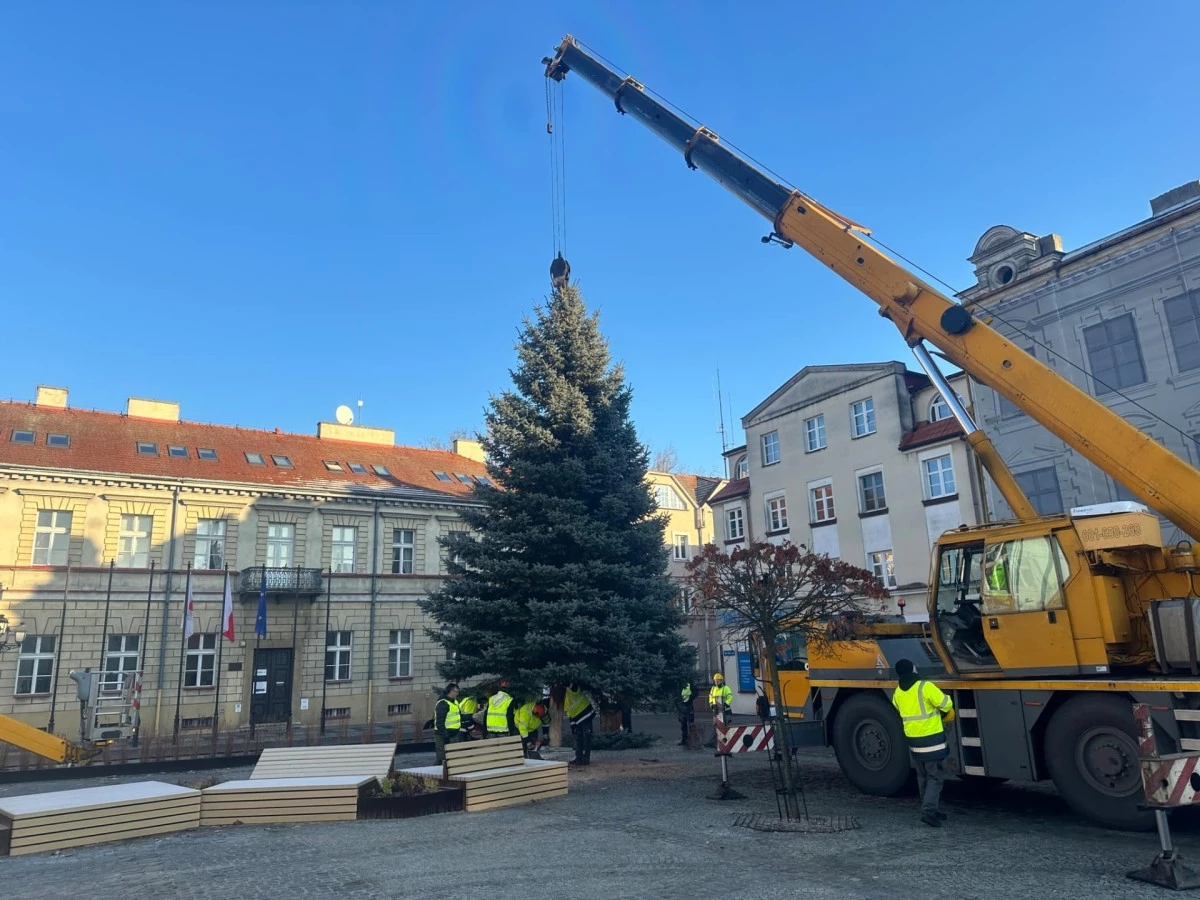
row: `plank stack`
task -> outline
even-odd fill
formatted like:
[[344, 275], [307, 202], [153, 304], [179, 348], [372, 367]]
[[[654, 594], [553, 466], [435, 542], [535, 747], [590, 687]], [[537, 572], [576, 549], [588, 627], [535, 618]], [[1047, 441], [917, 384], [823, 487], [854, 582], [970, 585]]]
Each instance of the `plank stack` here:
[[201, 791], [159, 782], [142, 782], [18, 796], [0, 799], [0, 855], [20, 855], [122, 840], [133, 837], [164, 834], [196, 828], [200, 824]]
[[446, 745], [445, 762], [441, 767], [423, 767], [403, 771], [426, 777], [440, 777], [449, 782], [463, 784], [465, 792], [465, 811], [481, 811], [566, 795], [568, 791], [568, 765], [564, 762], [525, 759], [521, 740], [518, 736]]
[[359, 774], [292, 778], [259, 778], [221, 783], [203, 790], [199, 822], [201, 826], [243, 824], [284, 824], [304, 822], [354, 820], [357, 816], [360, 791], [366, 785], [376, 780], [376, 776]]

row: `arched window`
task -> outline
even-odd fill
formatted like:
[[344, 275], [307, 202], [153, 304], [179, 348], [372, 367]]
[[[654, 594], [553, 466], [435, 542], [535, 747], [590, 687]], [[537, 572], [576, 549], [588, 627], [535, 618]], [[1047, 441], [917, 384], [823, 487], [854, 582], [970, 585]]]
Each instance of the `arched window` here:
[[[946, 419], [951, 418], [951, 412], [949, 406], [943, 397], [939, 393], [931, 402], [929, 407], [928, 420], [931, 423]], [[965, 408], [966, 404], [961, 395], [956, 394], [959, 404]]]
[[748, 459], [746, 455], [742, 455], [737, 461], [734, 468], [734, 478], [744, 478], [748, 477]]

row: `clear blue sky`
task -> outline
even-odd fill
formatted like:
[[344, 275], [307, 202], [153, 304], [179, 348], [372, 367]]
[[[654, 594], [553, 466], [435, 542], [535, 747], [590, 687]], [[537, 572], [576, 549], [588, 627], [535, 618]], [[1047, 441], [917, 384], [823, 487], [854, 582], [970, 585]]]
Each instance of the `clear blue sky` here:
[[[69, 386], [73, 406], [121, 409], [127, 395], [180, 400], [186, 419], [309, 432], [339, 404], [365, 399], [365, 424], [393, 427], [404, 444], [479, 425], [489, 393], [507, 388], [517, 323], [546, 292], [552, 234], [542, 58], [570, 32], [830, 206], [872, 227], [881, 238], [958, 287], [973, 280], [966, 259], [983, 230], [1002, 222], [1079, 246], [1149, 215], [1148, 198], [1200, 175], [1196, 2], [816, 3], [651, 2], [557, 3], [214, 2], [196, 3], [7, 3], [0, 11], [0, 296], [4, 308], [0, 396], [31, 400], [35, 383]], [[635, 416], [643, 441], [655, 448], [674, 443], [686, 469], [720, 465], [713, 373], [717, 364], [735, 416], [741, 416], [803, 365], [902, 358], [908, 351], [870, 303], [800, 252], [761, 246], [766, 224], [580, 80], [567, 78], [564, 97], [569, 260], [635, 390]]]

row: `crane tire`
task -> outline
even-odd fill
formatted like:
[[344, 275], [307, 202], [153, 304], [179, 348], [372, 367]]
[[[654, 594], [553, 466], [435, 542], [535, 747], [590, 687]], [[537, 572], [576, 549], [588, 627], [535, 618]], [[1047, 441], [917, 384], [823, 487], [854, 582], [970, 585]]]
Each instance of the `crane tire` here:
[[850, 782], [861, 791], [869, 795], [889, 797], [903, 792], [912, 777], [910, 756], [899, 717], [890, 703], [877, 693], [861, 693], [848, 698], [837, 711], [833, 724], [833, 744], [839, 765]]
[[1074, 811], [1096, 823], [1116, 830], [1145, 831], [1154, 828], [1153, 812], [1137, 809], [1143, 795], [1136, 730], [1130, 701], [1112, 696], [1081, 695], [1070, 698], [1053, 715], [1046, 728], [1044, 753], [1048, 771], [1059, 793]]

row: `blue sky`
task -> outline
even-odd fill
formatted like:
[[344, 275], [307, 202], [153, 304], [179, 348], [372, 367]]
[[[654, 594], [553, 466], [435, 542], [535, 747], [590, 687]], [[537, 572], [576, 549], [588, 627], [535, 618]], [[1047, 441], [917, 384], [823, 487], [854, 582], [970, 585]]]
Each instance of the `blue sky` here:
[[[829, 206], [873, 228], [880, 238], [957, 287], [972, 282], [967, 260], [979, 235], [994, 223], [1062, 235], [1069, 250], [1147, 216], [1149, 198], [1198, 176], [1200, 59], [1188, 43], [1200, 22], [1195, 2], [1115, 3], [746, 4], [729, 2], [488, 3], [214, 2], [7, 4], [0, 10], [0, 295], [4, 311], [0, 396], [30, 400], [36, 383], [69, 386], [73, 406], [120, 409], [128, 395], [180, 401], [186, 419], [309, 432], [339, 404], [364, 399], [364, 424], [393, 427], [404, 444], [479, 426], [489, 394], [506, 389], [518, 322], [546, 294], [551, 245], [550, 173], [541, 60], [568, 31]], [[800, 252], [762, 246], [765, 223], [577, 78], [564, 83], [567, 256], [635, 390], [634, 414], [642, 439], [654, 449], [673, 443], [688, 470], [719, 468], [715, 368], [738, 418], [804, 365], [912, 358], [872, 304]]]

